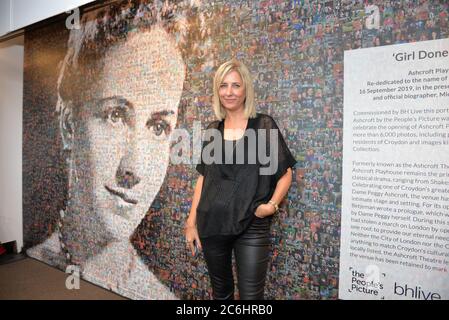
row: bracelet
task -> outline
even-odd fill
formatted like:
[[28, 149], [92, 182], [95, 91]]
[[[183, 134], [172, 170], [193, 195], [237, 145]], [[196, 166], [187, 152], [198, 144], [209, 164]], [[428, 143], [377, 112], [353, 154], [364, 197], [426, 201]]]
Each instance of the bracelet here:
[[279, 211], [279, 207], [277, 203], [271, 200], [268, 202], [268, 203], [274, 206], [275, 210], [275, 212], [278, 212]]

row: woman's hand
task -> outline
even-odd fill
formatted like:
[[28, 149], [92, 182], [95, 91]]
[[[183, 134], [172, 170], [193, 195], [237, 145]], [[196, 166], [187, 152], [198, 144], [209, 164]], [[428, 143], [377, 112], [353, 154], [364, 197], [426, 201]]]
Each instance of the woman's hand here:
[[269, 204], [262, 204], [258, 206], [255, 213], [256, 217], [260, 218], [264, 218], [266, 217], [274, 214], [276, 210], [275, 209], [273, 205]]
[[192, 257], [196, 255], [195, 245], [198, 249], [202, 250], [202, 248], [197, 229], [196, 225], [192, 224], [191, 224], [187, 222], [185, 226], [185, 231], [186, 241], [188, 246], [192, 253]]

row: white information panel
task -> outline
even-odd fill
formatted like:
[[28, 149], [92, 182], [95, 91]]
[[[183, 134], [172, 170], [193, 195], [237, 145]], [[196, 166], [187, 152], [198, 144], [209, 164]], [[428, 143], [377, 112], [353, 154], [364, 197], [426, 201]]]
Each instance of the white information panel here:
[[449, 39], [345, 51], [344, 59], [344, 88], [343, 189], [339, 299], [407, 299], [426, 300], [449, 299], [449, 70]]

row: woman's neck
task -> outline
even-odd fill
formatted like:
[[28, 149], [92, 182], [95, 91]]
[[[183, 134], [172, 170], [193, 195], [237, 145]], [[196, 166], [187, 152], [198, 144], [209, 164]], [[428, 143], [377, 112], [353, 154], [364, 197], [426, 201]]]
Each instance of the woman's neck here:
[[245, 115], [244, 111], [241, 109], [238, 110], [233, 112], [231, 111], [227, 111], [226, 116], [224, 122], [226, 130], [227, 129], [245, 129], [247, 122], [248, 119]]
[[224, 140], [238, 140], [244, 135], [249, 119], [245, 116], [243, 107], [233, 112], [228, 111], [225, 118], [224, 123]]

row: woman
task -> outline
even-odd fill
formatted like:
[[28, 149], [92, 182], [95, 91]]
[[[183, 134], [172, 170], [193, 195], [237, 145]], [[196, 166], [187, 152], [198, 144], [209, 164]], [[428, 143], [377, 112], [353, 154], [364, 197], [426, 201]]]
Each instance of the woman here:
[[[193, 256], [199, 248], [203, 250], [211, 281], [214, 300], [234, 299], [234, 281], [232, 271], [232, 252], [234, 251], [237, 269], [239, 295], [241, 299], [263, 299], [266, 273], [268, 265], [270, 249], [270, 225], [272, 216], [278, 211], [278, 205], [286, 195], [292, 180], [292, 168], [296, 162], [289, 150], [275, 122], [270, 116], [256, 113], [255, 106], [253, 85], [249, 71], [243, 63], [233, 59], [221, 65], [215, 74], [213, 103], [215, 115], [219, 120], [212, 122], [207, 129], [214, 137], [213, 141], [203, 145], [202, 157], [197, 169], [200, 174], [194, 192], [191, 209], [185, 227], [186, 240]], [[274, 170], [262, 170], [268, 168], [272, 163], [276, 164]], [[263, 158], [270, 149], [269, 162]], [[269, 130], [271, 139], [266, 139]], [[252, 161], [256, 153], [257, 159]]]
[[30, 256], [50, 263], [64, 269], [69, 265], [78, 266], [83, 278], [132, 299], [173, 299], [177, 298], [149, 270], [129, 240], [148, 211], [164, 180], [169, 162], [171, 136], [176, 125], [186, 72], [180, 43], [184, 38], [179, 35], [177, 21], [179, 17], [169, 12], [171, 8], [158, 2], [142, 7], [139, 16], [130, 1], [117, 3], [100, 11], [92, 11], [83, 16], [80, 30], [73, 29], [70, 33], [67, 52], [59, 73], [57, 113], [68, 180], [68, 193], [57, 227], [49, 239], [27, 251]]

